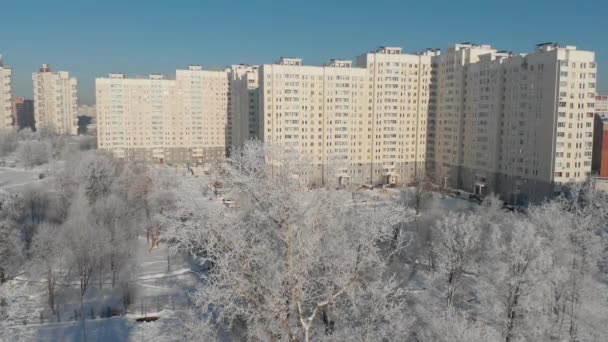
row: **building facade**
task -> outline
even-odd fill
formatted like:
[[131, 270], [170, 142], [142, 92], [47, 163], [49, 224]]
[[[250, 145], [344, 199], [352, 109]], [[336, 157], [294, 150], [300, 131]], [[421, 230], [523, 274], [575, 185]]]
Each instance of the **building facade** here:
[[12, 96], [11, 87], [11, 81], [12, 71], [10, 67], [4, 66], [2, 57], [0, 54], [0, 129], [13, 127], [14, 121], [12, 110], [11, 100]]
[[228, 71], [207, 71], [198, 66], [191, 66], [185, 70], [177, 70], [175, 79], [166, 79], [162, 75], [154, 74], [145, 79], [125, 78], [123, 74], [110, 74], [108, 78], [96, 78], [97, 124], [98, 148], [110, 151], [116, 158], [161, 163], [200, 163], [225, 156], [228, 86]]
[[601, 96], [596, 96], [595, 100], [595, 112], [594, 135], [593, 151], [592, 170], [593, 174], [603, 178], [608, 178], [608, 96], [603, 95]]
[[427, 148], [427, 120], [431, 111], [432, 75], [432, 59], [440, 52], [428, 51], [417, 54], [403, 54], [401, 48], [384, 47], [357, 57], [355, 65], [349, 60], [333, 60], [323, 66], [304, 66], [301, 59], [284, 57], [274, 64], [261, 65], [259, 71], [259, 138], [268, 143], [293, 149], [312, 160], [313, 168], [307, 179], [314, 184], [325, 185], [367, 184], [371, 185], [409, 183], [417, 177], [424, 177]]
[[229, 76], [229, 85], [230, 89], [229, 94], [226, 139], [227, 155], [232, 147], [241, 147], [245, 141], [259, 137], [259, 124], [258, 119], [259, 115], [258, 76], [258, 72], [259, 66], [243, 65], [234, 65], [230, 67]]
[[60, 134], [76, 135], [78, 130], [77, 107], [77, 81], [74, 77], [70, 77], [69, 73], [65, 71], [53, 72], [48, 64], [43, 64], [38, 72], [33, 73], [32, 77], [33, 81], [34, 105], [35, 124], [37, 129], [50, 129]]
[[[578, 50], [574, 47], [548, 43], [539, 45], [534, 53], [518, 55], [497, 51], [488, 46], [457, 44], [438, 60], [438, 99], [434, 179], [438, 183], [483, 195], [494, 192], [509, 202], [522, 204], [542, 200], [572, 183], [586, 181], [591, 172], [591, 163], [596, 76], [594, 52]], [[453, 65], [450, 54], [461, 50], [468, 51], [457, 54]], [[460, 69], [463, 56], [465, 61]]]
[[16, 127], [20, 129], [28, 128], [34, 131], [35, 129], [34, 108], [34, 104], [33, 100], [26, 99], [23, 97], [14, 97], [12, 100], [13, 119]]
[[465, 131], [467, 109], [465, 88], [467, 71], [471, 65], [478, 62], [481, 55], [487, 54], [496, 51], [487, 45], [478, 45], [469, 43], [453, 44], [442, 54], [434, 58], [433, 66], [436, 77], [434, 99], [436, 103], [434, 133], [435, 140], [429, 148], [433, 150], [434, 158], [434, 163], [428, 165], [434, 167], [427, 170], [436, 183], [448, 187], [457, 187], [459, 170], [464, 163], [465, 145]]
[[541, 200], [589, 177], [592, 165], [594, 112], [600, 108], [595, 99], [597, 72], [594, 53], [552, 43], [539, 44], [531, 54], [516, 54], [473, 43], [452, 44], [444, 53], [434, 48], [410, 55], [395, 47], [384, 47], [358, 56], [355, 61], [334, 59], [322, 66], [303, 65], [300, 58], [283, 57], [275, 63], [256, 66], [236, 65], [225, 71], [205, 71], [196, 66], [177, 71], [174, 81], [154, 74], [147, 79], [126, 79], [121, 73], [97, 80], [99, 147], [111, 150], [121, 158], [137, 155], [142, 159], [160, 162], [194, 161], [202, 162], [224, 156], [234, 147], [240, 147], [248, 139], [256, 138], [269, 144], [283, 147], [308, 158], [310, 167], [303, 174], [310, 183], [320, 185], [370, 184], [407, 184], [426, 176], [439, 186], [465, 190], [481, 196], [494, 192], [508, 202], [521, 204]]

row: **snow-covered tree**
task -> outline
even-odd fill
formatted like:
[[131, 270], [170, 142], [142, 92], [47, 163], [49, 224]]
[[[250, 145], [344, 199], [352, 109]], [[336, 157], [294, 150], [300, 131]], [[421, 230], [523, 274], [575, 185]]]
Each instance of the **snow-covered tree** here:
[[28, 291], [31, 291], [27, 284], [11, 280], [0, 284], [0, 342], [12, 342], [31, 341], [34, 331], [26, 324], [32, 323], [32, 319], [35, 318], [38, 311], [37, 303], [28, 296]]
[[242, 151], [233, 154], [221, 170], [225, 184], [238, 194], [240, 209], [235, 211], [215, 206], [200, 207], [197, 203], [181, 201], [177, 207], [182, 209], [167, 214], [164, 224], [167, 228], [165, 238], [174, 241], [178, 247], [187, 250], [209, 265], [209, 270], [203, 275], [204, 283], [193, 296], [195, 305], [211, 312], [221, 324], [236, 331], [244, 327], [244, 337], [254, 340], [292, 340], [353, 339], [357, 340], [390, 339], [405, 336], [408, 329], [409, 315], [406, 303], [406, 291], [386, 267], [391, 254], [400, 249], [400, 242], [394, 242], [394, 226], [412, 220], [413, 212], [396, 203], [348, 204], [349, 193], [322, 190], [302, 191], [300, 179], [293, 176], [303, 171], [296, 168], [298, 158], [286, 158], [257, 142], [248, 142]]
[[44, 141], [37, 141], [32, 140], [20, 142], [18, 147], [17, 152], [19, 159], [27, 169], [36, 166], [42, 165], [49, 162], [51, 157], [52, 149], [51, 145]]
[[438, 287], [445, 296], [446, 307], [452, 307], [457, 296], [462, 289], [462, 281], [465, 273], [474, 271], [470, 268], [477, 266], [476, 259], [477, 254], [480, 248], [480, 240], [482, 233], [481, 224], [481, 220], [479, 216], [471, 213], [455, 213], [449, 212], [445, 217], [436, 224], [433, 231], [433, 251], [436, 256], [439, 273], [438, 275], [440, 283]]
[[61, 295], [62, 286], [69, 280], [71, 264], [68, 255], [65, 251], [66, 245], [61, 227], [48, 224], [44, 224], [40, 228], [33, 242], [32, 277], [38, 274], [42, 274], [46, 284], [47, 303], [54, 316], [57, 312]]
[[8, 129], [4, 128], [0, 130], [0, 157], [5, 156], [13, 152], [17, 149], [18, 145], [18, 137], [16, 129]]
[[76, 176], [81, 188], [82, 188], [90, 203], [94, 203], [99, 198], [109, 195], [115, 175], [115, 165], [110, 157], [100, 153], [87, 153], [84, 158], [80, 163]]
[[421, 210], [432, 197], [432, 186], [430, 180], [424, 175], [418, 174], [409, 185], [402, 190], [401, 195], [402, 200], [410, 206], [415, 209], [416, 214], [419, 214]]

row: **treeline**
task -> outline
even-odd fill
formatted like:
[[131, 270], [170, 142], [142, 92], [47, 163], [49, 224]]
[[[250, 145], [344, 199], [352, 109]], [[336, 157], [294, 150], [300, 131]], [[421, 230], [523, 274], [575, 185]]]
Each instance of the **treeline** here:
[[[86, 315], [82, 310], [91, 287], [110, 288], [121, 297], [125, 307], [129, 304], [133, 294], [130, 282], [132, 275], [134, 254], [138, 236], [146, 236], [149, 244], [158, 239], [157, 215], [163, 210], [167, 210], [173, 206], [172, 184], [157, 175], [156, 171], [139, 164], [117, 162], [108, 155], [89, 149], [89, 141], [52, 135], [45, 136], [43, 132], [21, 132], [17, 133], [8, 132], [2, 137], [15, 143], [16, 163], [33, 166], [21, 153], [24, 146], [47, 146], [49, 158], [54, 159], [44, 182], [25, 186], [22, 192], [0, 194], [0, 298], [0, 308], [15, 304], [26, 305], [29, 300], [15, 290], [15, 283], [25, 287], [30, 283], [44, 283], [45, 292], [44, 303], [29, 306], [29, 312], [21, 312], [20, 316], [36, 317], [40, 310], [48, 312], [59, 320], [62, 306], [80, 302], [80, 315]], [[3, 322], [5, 329], [16, 329], [15, 324], [23, 318], [16, 314], [7, 313]], [[78, 298], [70, 298], [74, 288], [78, 289]]]
[[[165, 211], [165, 237], [207, 265], [209, 271], [201, 276], [204, 283], [192, 298], [198, 309], [183, 318], [181, 326], [169, 330], [168, 340], [221, 340], [229, 336], [232, 340], [279, 341], [603, 341], [608, 337], [608, 197], [587, 186], [574, 187], [569, 195], [527, 209], [525, 213], [505, 211], [502, 201], [490, 195], [480, 206], [451, 208], [438, 195], [409, 189], [400, 197], [383, 195], [371, 200], [358, 191], [304, 190], [296, 176], [301, 170], [298, 160], [254, 142], [250, 142], [213, 173], [240, 203], [230, 208], [181, 199], [175, 211]], [[406, 203], [416, 203], [416, 210], [411, 209]]]

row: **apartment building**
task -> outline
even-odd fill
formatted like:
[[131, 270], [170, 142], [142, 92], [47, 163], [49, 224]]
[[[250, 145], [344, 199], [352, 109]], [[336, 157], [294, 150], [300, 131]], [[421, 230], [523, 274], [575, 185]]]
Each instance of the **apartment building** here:
[[232, 147], [239, 147], [243, 145], [245, 141], [259, 137], [259, 124], [258, 119], [259, 115], [258, 76], [258, 66], [246, 65], [231, 65], [229, 73], [229, 95], [226, 138], [227, 155]]
[[27, 99], [23, 97], [14, 97], [12, 100], [12, 110], [13, 114], [14, 126], [20, 129], [28, 128], [35, 131], [34, 108], [34, 104], [33, 100]]
[[14, 123], [12, 111], [11, 98], [11, 79], [12, 71], [10, 67], [4, 66], [3, 62], [2, 55], [0, 55], [0, 129], [12, 127]]
[[259, 69], [259, 124], [260, 140], [270, 144], [277, 145], [296, 151], [310, 159], [313, 168], [305, 176], [311, 183], [320, 184], [349, 183], [353, 181], [359, 183], [369, 183], [371, 179], [371, 115], [368, 102], [368, 75], [365, 69], [352, 67], [352, 61], [334, 60], [324, 66], [305, 66], [299, 58], [282, 57], [274, 64], [261, 65]]
[[608, 95], [595, 96], [595, 110], [593, 151], [592, 164], [592, 173], [601, 177], [608, 178]]
[[434, 158], [433, 169], [429, 169], [429, 173], [437, 183], [447, 187], [458, 187], [458, 170], [464, 164], [465, 145], [465, 134], [466, 116], [469, 112], [466, 106], [465, 86], [467, 71], [470, 65], [478, 62], [481, 55], [497, 51], [488, 45], [479, 45], [468, 43], [451, 45], [446, 52], [434, 58], [434, 67], [436, 75], [436, 90], [435, 94], [436, 107], [434, 133], [435, 137], [434, 146], [428, 147], [434, 151]]
[[60, 134], [76, 135], [78, 130], [77, 113], [77, 80], [69, 75], [67, 71], [52, 72], [49, 64], [43, 64], [38, 72], [33, 73], [32, 77], [33, 81], [34, 105], [35, 124], [37, 129], [51, 129]]
[[415, 54], [403, 54], [401, 48], [383, 47], [358, 57], [355, 65], [350, 60], [332, 60], [324, 66], [305, 66], [299, 58], [282, 57], [277, 63], [259, 66], [260, 139], [271, 144], [284, 146], [298, 151], [312, 160], [313, 170], [307, 178], [315, 184], [398, 184], [410, 182], [418, 176], [422, 177], [425, 171], [428, 116], [431, 102], [432, 59], [440, 53], [436, 50]]
[[226, 71], [213, 71], [203, 70], [201, 66], [190, 66], [185, 70], [177, 70], [175, 79], [166, 79], [163, 75], [153, 74], [146, 78], [125, 78], [123, 74], [115, 73], [106, 78], [96, 78], [96, 84], [98, 148], [110, 151], [119, 159], [137, 160], [160, 163], [200, 163], [225, 156], [228, 86], [228, 75]]
[[121, 158], [134, 157], [158, 162], [205, 161], [226, 155], [232, 146], [239, 147], [248, 139], [254, 138], [295, 151], [309, 159], [310, 169], [301, 171], [312, 184], [407, 184], [418, 178], [428, 177], [441, 186], [466, 190], [482, 196], [494, 192], [509, 202], [522, 204], [540, 200], [573, 183], [585, 181], [591, 171], [593, 124], [597, 72], [594, 53], [552, 43], [541, 44], [530, 54], [516, 54], [473, 43], [452, 44], [443, 54], [436, 48], [409, 55], [396, 47], [385, 47], [357, 56], [355, 63], [349, 60], [333, 60], [322, 66], [305, 66], [299, 58], [283, 57], [273, 64], [254, 65], [234, 65], [226, 71], [204, 71], [198, 65], [177, 71], [175, 80], [152, 74], [148, 79], [126, 79], [121, 73], [97, 80], [99, 147], [111, 150]]
[[[438, 75], [437, 141], [435, 146], [436, 162], [433, 177], [437, 183], [474, 192], [481, 196], [494, 191], [507, 201], [521, 204], [542, 199], [572, 183], [585, 181], [591, 172], [591, 162], [596, 76], [596, 66], [594, 52], [577, 50], [575, 46], [561, 46], [553, 43], [539, 44], [532, 54], [515, 55], [497, 51], [488, 46], [457, 44], [437, 61]], [[454, 66], [449, 56], [457, 54]]]
[[439, 50], [429, 50], [415, 54], [404, 54], [401, 48], [393, 47], [382, 47], [374, 51], [366, 53], [357, 58], [357, 65], [367, 70], [369, 78], [368, 92], [371, 121], [371, 158], [372, 183], [402, 183], [406, 184], [419, 177], [424, 177], [426, 165], [427, 149], [427, 120], [435, 115], [431, 98], [434, 91], [435, 78], [432, 72], [433, 60], [440, 55]]

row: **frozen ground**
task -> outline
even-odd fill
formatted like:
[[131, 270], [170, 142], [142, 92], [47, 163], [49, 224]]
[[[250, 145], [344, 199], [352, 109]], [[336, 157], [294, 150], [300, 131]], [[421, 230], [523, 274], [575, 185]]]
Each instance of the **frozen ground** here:
[[[31, 169], [13, 168], [12, 167], [0, 166], [0, 193], [14, 193], [22, 191], [26, 186], [34, 184], [43, 184], [49, 180], [48, 176], [49, 172], [47, 165]], [[44, 178], [40, 179], [42, 174]]]
[[[162, 334], [164, 327], [176, 324], [172, 311], [163, 311], [156, 314], [162, 317], [162, 321], [143, 323], [136, 322], [135, 317], [130, 315], [126, 316], [92, 320], [86, 320], [87, 342], [134, 342], [138, 341], [155, 342], [166, 341], [167, 337]], [[37, 336], [32, 340], [37, 341], [81, 341], [83, 338], [83, 330], [81, 321], [73, 321], [73, 322], [32, 325], [32, 328], [37, 331]]]

